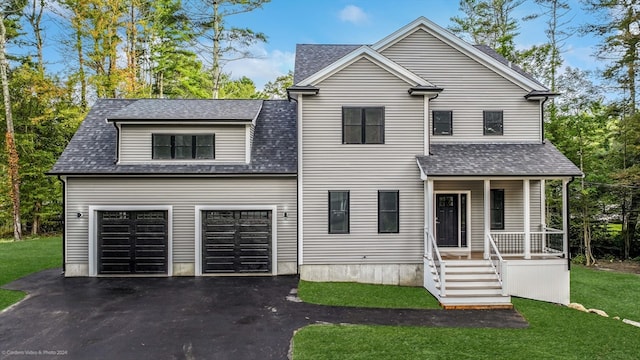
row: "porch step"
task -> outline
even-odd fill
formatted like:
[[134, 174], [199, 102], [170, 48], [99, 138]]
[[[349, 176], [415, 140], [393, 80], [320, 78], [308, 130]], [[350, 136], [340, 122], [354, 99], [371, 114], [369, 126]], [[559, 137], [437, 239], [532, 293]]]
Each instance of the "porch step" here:
[[429, 264], [429, 269], [427, 273], [431, 275], [432, 283], [435, 288], [436, 296], [441, 304], [445, 308], [507, 308], [511, 306], [510, 296], [506, 296], [502, 295], [502, 288], [498, 277], [489, 260], [459, 260], [445, 260], [445, 279], [446, 285], [445, 292], [445, 296], [439, 296], [441, 284], [437, 275], [436, 269], [433, 263]]

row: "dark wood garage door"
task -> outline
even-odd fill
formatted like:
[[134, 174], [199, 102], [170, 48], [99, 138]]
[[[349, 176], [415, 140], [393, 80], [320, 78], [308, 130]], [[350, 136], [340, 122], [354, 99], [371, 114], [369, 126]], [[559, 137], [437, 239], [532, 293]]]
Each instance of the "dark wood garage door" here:
[[98, 274], [167, 274], [168, 239], [167, 211], [100, 211], [98, 215]]
[[228, 211], [212, 210], [203, 212], [202, 273], [271, 273], [272, 223], [272, 211]]

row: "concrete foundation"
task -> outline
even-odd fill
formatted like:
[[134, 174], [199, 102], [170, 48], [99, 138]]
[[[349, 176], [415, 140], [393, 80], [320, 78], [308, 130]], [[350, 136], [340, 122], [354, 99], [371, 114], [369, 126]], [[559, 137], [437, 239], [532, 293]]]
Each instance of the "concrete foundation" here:
[[89, 275], [89, 273], [88, 264], [66, 264], [65, 267], [65, 271], [64, 273], [65, 277], [85, 277]]
[[280, 275], [287, 275], [296, 274], [297, 272], [297, 263], [295, 262], [278, 262], [277, 267], [277, 274]]
[[319, 282], [352, 282], [376, 284], [398, 285], [409, 286], [423, 286], [423, 264], [350, 264], [348, 265], [304, 265], [300, 266], [300, 277], [302, 280]]
[[195, 264], [193, 263], [174, 263], [173, 266], [173, 276], [194, 276], [195, 272]]

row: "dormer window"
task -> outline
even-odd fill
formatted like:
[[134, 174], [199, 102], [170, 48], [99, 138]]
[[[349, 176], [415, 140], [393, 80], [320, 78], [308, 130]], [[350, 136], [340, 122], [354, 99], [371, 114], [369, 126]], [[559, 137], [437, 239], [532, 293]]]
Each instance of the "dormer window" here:
[[152, 159], [161, 160], [192, 160], [215, 159], [215, 134], [152, 134]]

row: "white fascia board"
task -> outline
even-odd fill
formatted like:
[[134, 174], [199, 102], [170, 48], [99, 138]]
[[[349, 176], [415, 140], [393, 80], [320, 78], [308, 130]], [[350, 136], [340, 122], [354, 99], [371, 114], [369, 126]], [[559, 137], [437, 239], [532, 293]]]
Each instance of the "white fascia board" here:
[[374, 50], [368, 46], [363, 46], [355, 50], [323, 69], [298, 83], [299, 86], [308, 86], [316, 84], [320, 82], [357, 61], [363, 58], [367, 59], [396, 76], [405, 81], [410, 85], [436, 86], [428, 81], [401, 66]]
[[424, 171], [420, 164], [419, 160], [417, 158], [416, 161], [420, 171], [420, 179], [424, 181], [427, 180], [427, 176]]
[[418, 30], [423, 29], [432, 35], [449, 45], [515, 83], [527, 91], [534, 89], [543, 89], [544, 87], [531, 80], [485, 53], [477, 49], [473, 46], [449, 31], [424, 17], [419, 18], [398, 30], [371, 46], [373, 50], [381, 52], [406, 37]]
[[254, 117], [251, 121], [252, 125], [255, 126], [256, 126], [257, 119], [261, 112], [264, 103], [264, 99], [260, 104], [260, 106]]

